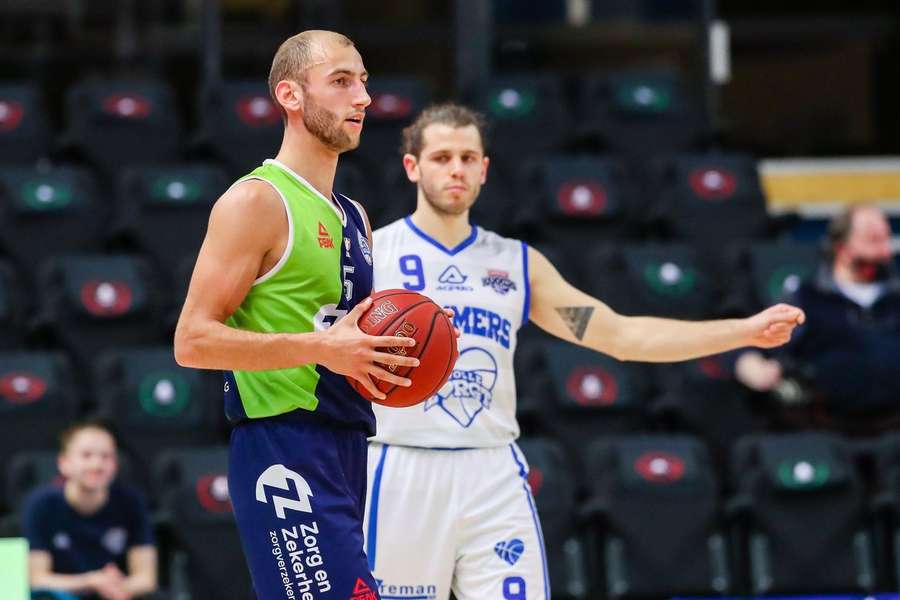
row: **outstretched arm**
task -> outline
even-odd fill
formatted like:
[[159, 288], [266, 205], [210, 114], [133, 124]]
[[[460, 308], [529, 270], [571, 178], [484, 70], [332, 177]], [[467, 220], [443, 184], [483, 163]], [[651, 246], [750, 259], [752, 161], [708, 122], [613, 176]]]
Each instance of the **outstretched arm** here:
[[806, 318], [801, 310], [787, 305], [776, 305], [749, 318], [695, 322], [649, 317], [631, 317], [620, 315], [599, 300], [579, 290], [564, 280], [553, 265], [539, 252], [529, 247], [529, 270], [531, 289], [530, 319], [547, 332], [560, 338], [609, 355], [621, 360], [652, 362], [673, 362], [687, 360], [748, 346], [773, 347], [788, 342], [793, 329]]

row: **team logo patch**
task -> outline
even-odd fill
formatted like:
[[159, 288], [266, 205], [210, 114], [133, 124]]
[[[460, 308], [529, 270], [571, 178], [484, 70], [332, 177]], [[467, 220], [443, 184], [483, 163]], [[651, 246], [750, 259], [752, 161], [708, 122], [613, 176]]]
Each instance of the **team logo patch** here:
[[334, 244], [329, 232], [323, 223], [320, 220], [318, 223], [318, 243], [320, 248], [325, 248], [330, 249], [334, 248]]
[[348, 600], [377, 600], [377, 596], [367, 583], [360, 578], [357, 578], [352, 594]]
[[482, 283], [484, 287], [490, 287], [496, 292], [501, 295], [505, 295], [511, 290], [516, 290], [516, 284], [509, 277], [509, 273], [505, 271], [490, 269], [489, 268], [487, 277], [482, 278]]
[[508, 541], [501, 541], [494, 545], [494, 551], [499, 557], [510, 565], [514, 565], [525, 551], [525, 546], [521, 539], [515, 538]]
[[67, 533], [63, 532], [58, 532], [53, 536], [52, 543], [55, 548], [59, 550], [68, 550], [71, 546], [71, 538]]
[[472, 347], [461, 352], [450, 378], [436, 395], [425, 401], [424, 408], [426, 412], [438, 406], [461, 427], [468, 428], [483, 409], [489, 408], [492, 398], [492, 391], [496, 383], [497, 375], [497, 364], [492, 355], [482, 348]]
[[152, 102], [148, 99], [142, 96], [131, 93], [122, 93], [120, 94], [114, 94], [105, 98], [102, 103], [102, 108], [106, 113], [119, 118], [139, 120], [147, 118], [150, 114], [152, 110]]
[[198, 478], [195, 488], [198, 501], [202, 508], [206, 511], [212, 513], [222, 513], [231, 512], [232, 508], [231, 505], [227, 478], [224, 474], [218, 473], [204, 475]]
[[474, 288], [465, 284], [469, 276], [465, 274], [455, 265], [451, 264], [439, 275], [438, 280], [439, 284], [436, 289], [439, 291], [473, 291]]
[[706, 169], [694, 169], [689, 175], [689, 184], [694, 193], [700, 198], [706, 200], [724, 200], [730, 198], [735, 192], [737, 188], [737, 178], [735, 174], [726, 170], [712, 168]]
[[24, 109], [21, 103], [16, 101], [4, 100], [0, 100], [0, 131], [6, 132], [16, 129], [20, 124], [24, 116]]
[[236, 112], [241, 122], [247, 126], [255, 128], [268, 127], [274, 125], [279, 122], [280, 116], [271, 99], [262, 95], [247, 95], [238, 99], [236, 105]]
[[587, 407], [613, 405], [619, 397], [619, 387], [614, 376], [597, 366], [581, 366], [572, 370], [566, 381], [566, 390], [568, 394], [577, 404]]
[[119, 316], [127, 312], [131, 308], [133, 295], [131, 288], [123, 281], [102, 281], [92, 280], [84, 283], [81, 288], [81, 300], [84, 307], [90, 314], [100, 317], [112, 317]]
[[634, 464], [634, 470], [642, 478], [652, 483], [671, 483], [683, 479], [685, 472], [685, 463], [681, 458], [673, 454], [662, 452], [651, 451], [643, 454], [637, 458]]
[[105, 549], [114, 555], [122, 554], [126, 548], [128, 536], [126, 529], [121, 527], [115, 527], [108, 530], [102, 537], [101, 542]]
[[[309, 498], [314, 496], [310, 486], [302, 476], [280, 464], [275, 464], [266, 469], [259, 477], [256, 483], [255, 497], [258, 502], [267, 503], [271, 500], [277, 517], [281, 519], [286, 519], [285, 509], [302, 512], [311, 513], [312, 509]], [[288, 492], [287, 496], [281, 494], [280, 492]]]
[[24, 405], [33, 403], [38, 401], [42, 398], [46, 391], [48, 386], [47, 382], [41, 378], [31, 373], [25, 372], [11, 372], [0, 377], [0, 395], [7, 403], [15, 405]]
[[357, 230], [357, 234], [358, 242], [361, 252], [368, 265], [372, 266], [372, 256], [370, 247], [368, 241], [367, 237], [363, 235], [361, 231]]

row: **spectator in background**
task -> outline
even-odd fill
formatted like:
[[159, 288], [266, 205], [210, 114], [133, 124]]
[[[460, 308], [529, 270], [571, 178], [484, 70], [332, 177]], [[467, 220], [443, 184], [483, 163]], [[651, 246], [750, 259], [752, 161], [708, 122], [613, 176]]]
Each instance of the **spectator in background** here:
[[29, 569], [32, 588], [66, 592], [93, 599], [112, 600], [128, 600], [146, 597], [157, 590], [157, 555], [146, 505], [142, 497], [134, 490], [114, 482], [118, 468], [116, 440], [108, 428], [98, 422], [83, 422], [71, 426], [62, 433], [58, 467], [65, 480], [64, 487], [49, 486], [36, 490], [29, 498], [23, 512], [23, 529], [30, 545]]
[[813, 416], [808, 424], [834, 427], [850, 433], [872, 433], [900, 424], [900, 395], [897, 385], [900, 380], [900, 281], [893, 270], [890, 225], [884, 213], [874, 206], [856, 206], [837, 217], [830, 224], [828, 234], [830, 264], [823, 264], [816, 279], [803, 284], [789, 301], [804, 310], [808, 317], [807, 324], [799, 329], [790, 343], [767, 356], [756, 349], [742, 353], [735, 363], [736, 378], [750, 388], [760, 392], [772, 392], [784, 401], [804, 400], [812, 410], [804, 413]]

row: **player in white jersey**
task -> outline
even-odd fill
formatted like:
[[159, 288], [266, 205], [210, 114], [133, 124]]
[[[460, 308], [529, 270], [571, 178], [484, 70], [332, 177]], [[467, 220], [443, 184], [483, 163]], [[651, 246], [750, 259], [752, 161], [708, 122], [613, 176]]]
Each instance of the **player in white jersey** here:
[[375, 231], [373, 248], [375, 289], [402, 288], [421, 292], [454, 311], [458, 330], [460, 357], [447, 384], [424, 404], [404, 409], [384, 409], [376, 405], [377, 435], [370, 439], [365, 548], [383, 600], [447, 600], [451, 589], [459, 600], [536, 600], [550, 597], [543, 542], [533, 500], [525, 479], [528, 466], [514, 441], [518, 435], [513, 367], [517, 330], [529, 319], [552, 335], [623, 360], [663, 362], [685, 360], [747, 346], [772, 347], [785, 343], [805, 315], [795, 307], [780, 304], [747, 319], [694, 322], [618, 315], [600, 301], [570, 286], [542, 254], [521, 242], [469, 225], [469, 210], [486, 178], [489, 161], [484, 152], [481, 116], [459, 105], [447, 104], [427, 108], [404, 133], [404, 168], [419, 190], [415, 213]]

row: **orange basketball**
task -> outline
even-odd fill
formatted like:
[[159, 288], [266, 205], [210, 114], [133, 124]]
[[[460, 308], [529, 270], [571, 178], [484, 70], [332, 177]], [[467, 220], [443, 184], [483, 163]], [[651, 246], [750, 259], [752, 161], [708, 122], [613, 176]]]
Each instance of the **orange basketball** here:
[[402, 289], [389, 289], [374, 293], [371, 305], [358, 322], [361, 330], [367, 334], [410, 337], [417, 341], [414, 347], [379, 348], [379, 351], [400, 353], [418, 358], [421, 363], [416, 367], [382, 366], [398, 376], [411, 378], [412, 385], [408, 387], [397, 386], [388, 382], [373, 378], [376, 385], [387, 396], [383, 401], [375, 398], [355, 379], [347, 378], [352, 387], [364, 397], [373, 402], [392, 407], [406, 407], [415, 405], [434, 395], [448, 379], [458, 357], [457, 340], [452, 323], [440, 307], [427, 297], [421, 294]]

